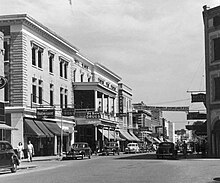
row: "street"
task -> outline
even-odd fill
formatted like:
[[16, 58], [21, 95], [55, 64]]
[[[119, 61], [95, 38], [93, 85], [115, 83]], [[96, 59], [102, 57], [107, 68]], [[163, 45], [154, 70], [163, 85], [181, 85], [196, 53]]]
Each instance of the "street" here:
[[123, 154], [119, 156], [93, 156], [92, 159], [60, 161], [42, 161], [29, 163], [36, 165], [36, 168], [23, 169], [19, 169], [17, 173], [3, 172], [0, 173], [0, 182], [9, 183], [40, 183], [38, 182], [47, 183], [87, 183], [85, 182], [94, 183], [111, 183], [115, 182], [120, 183], [156, 183], [198, 183], [213, 183], [219, 181], [213, 181], [214, 178], [220, 177], [219, 166], [220, 168], [220, 159], [183, 159], [181, 158], [176, 160], [168, 159], [156, 159], [154, 154]]

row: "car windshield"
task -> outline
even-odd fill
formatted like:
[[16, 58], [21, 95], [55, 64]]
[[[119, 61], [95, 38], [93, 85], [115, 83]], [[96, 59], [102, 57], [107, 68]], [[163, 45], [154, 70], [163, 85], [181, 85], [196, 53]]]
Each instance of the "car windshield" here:
[[85, 148], [87, 146], [84, 144], [73, 144], [73, 148]]

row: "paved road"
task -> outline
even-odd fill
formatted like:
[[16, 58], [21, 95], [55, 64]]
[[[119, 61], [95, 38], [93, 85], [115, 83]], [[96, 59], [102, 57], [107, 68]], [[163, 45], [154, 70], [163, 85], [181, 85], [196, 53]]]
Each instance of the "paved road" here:
[[90, 159], [63, 161], [55, 161], [31, 162], [37, 165], [37, 168], [23, 169], [14, 174], [4, 172], [0, 174], [0, 182], [7, 183], [55, 183], [128, 183], [213, 183], [218, 181], [213, 181], [213, 178], [220, 177], [220, 159], [183, 159], [173, 160], [169, 159], [165, 160], [156, 160], [155, 155], [139, 154], [136, 155], [105, 156], [100, 156]]

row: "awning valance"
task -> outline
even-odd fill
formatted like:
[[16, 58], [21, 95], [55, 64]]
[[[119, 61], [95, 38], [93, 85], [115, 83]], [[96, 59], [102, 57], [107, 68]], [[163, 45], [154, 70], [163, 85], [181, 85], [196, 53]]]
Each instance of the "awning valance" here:
[[[61, 129], [56, 122], [51, 122], [43, 121], [43, 123], [53, 134], [57, 136], [61, 136]], [[63, 131], [63, 135], [66, 136], [69, 134], [65, 132], [64, 133]]]
[[0, 124], [0, 129], [7, 130], [19, 130], [17, 128], [9, 126], [5, 124], [0, 123], [2, 124]]
[[42, 137], [46, 137], [46, 134], [43, 133], [39, 127], [35, 124], [33, 119], [26, 119], [25, 117], [24, 122], [24, 134], [33, 136]]
[[54, 134], [45, 126], [43, 122], [38, 120], [34, 120], [34, 121], [36, 124], [41, 130], [42, 131], [43, 131], [46, 136], [49, 137], [54, 137]]
[[121, 129], [120, 129], [119, 130], [121, 137], [129, 141], [135, 141], [133, 137], [125, 130]]
[[100, 132], [103, 133], [104, 136], [108, 139], [114, 140], [115, 139], [111, 132], [107, 130], [105, 130], [99, 129]]
[[135, 141], [139, 142], [142, 141], [138, 138], [136, 136], [133, 132], [129, 132], [131, 136], [132, 136]]

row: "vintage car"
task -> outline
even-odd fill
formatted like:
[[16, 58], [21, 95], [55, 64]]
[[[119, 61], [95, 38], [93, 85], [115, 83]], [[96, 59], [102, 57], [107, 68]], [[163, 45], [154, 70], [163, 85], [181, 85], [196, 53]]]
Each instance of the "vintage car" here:
[[78, 158], [83, 159], [84, 157], [88, 157], [90, 160], [92, 152], [90, 147], [89, 147], [88, 143], [84, 142], [77, 142], [73, 144], [72, 143], [71, 149], [70, 151], [63, 155], [63, 159], [76, 159]]
[[159, 145], [157, 150], [156, 153], [157, 158], [158, 158], [162, 157], [160, 158], [169, 157], [176, 158], [177, 156], [177, 151], [175, 147], [175, 144], [171, 142], [161, 142]]
[[125, 149], [125, 153], [139, 153], [140, 151], [140, 149], [137, 143], [128, 143], [126, 148]]
[[119, 155], [120, 153], [120, 149], [117, 142], [108, 142], [103, 148], [102, 154], [105, 155], [113, 154], [112, 155], [118, 154]]
[[0, 141], [0, 169], [10, 169], [12, 173], [15, 173], [17, 170], [17, 166], [19, 165], [19, 161], [17, 156], [12, 146], [9, 142], [5, 141]]

